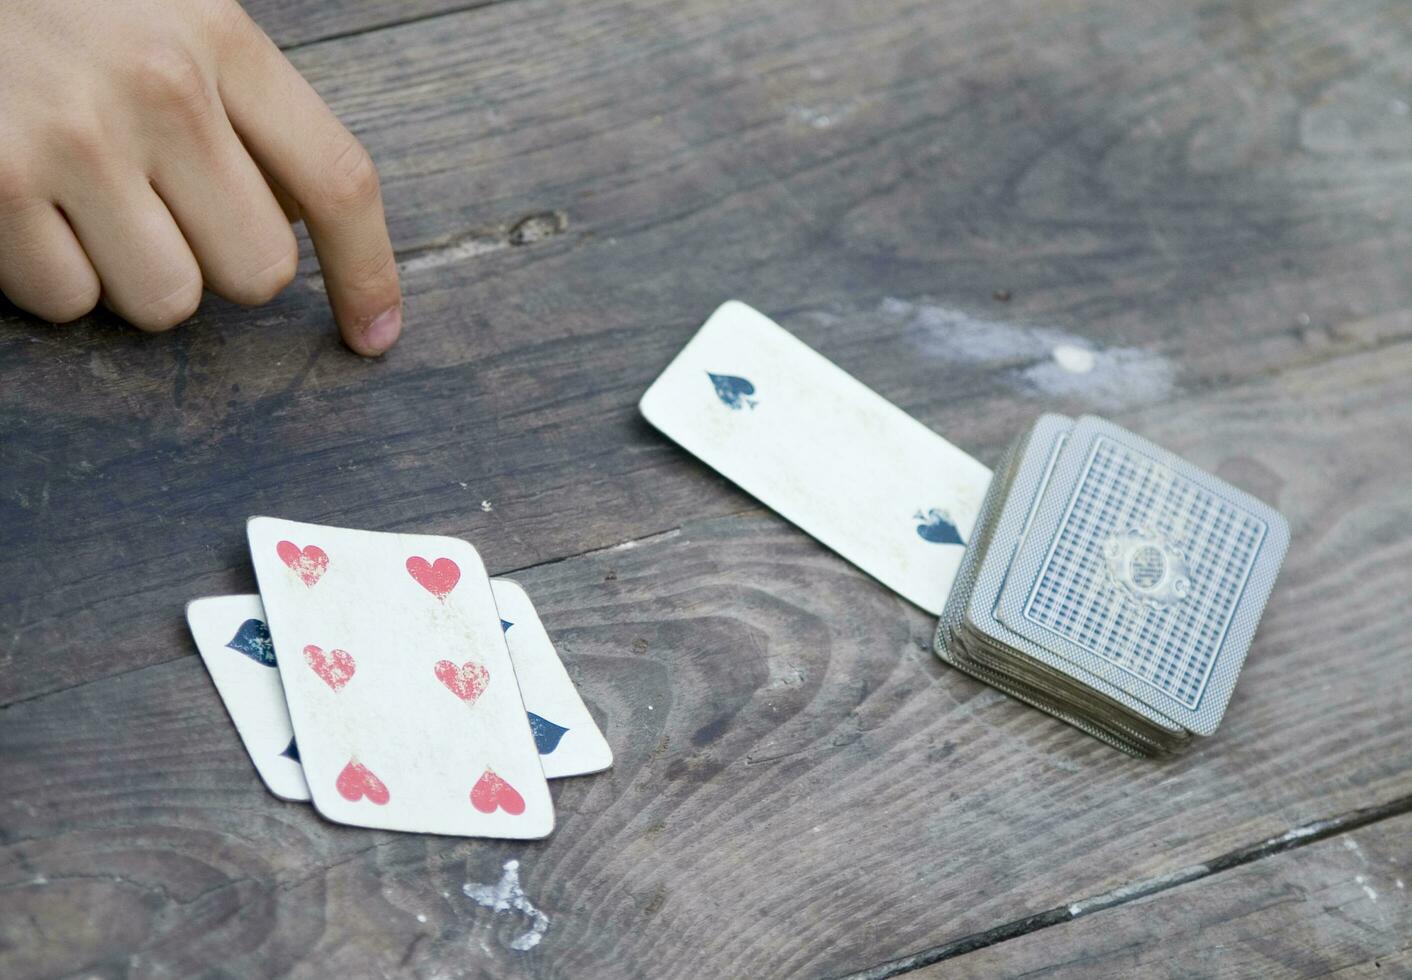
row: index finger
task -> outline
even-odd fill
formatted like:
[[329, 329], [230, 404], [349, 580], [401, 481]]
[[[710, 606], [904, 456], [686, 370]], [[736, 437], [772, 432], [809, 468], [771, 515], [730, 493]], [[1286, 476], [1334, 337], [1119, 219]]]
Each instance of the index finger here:
[[333, 312], [347, 346], [361, 354], [377, 356], [395, 344], [402, 325], [402, 307], [397, 268], [385, 221], [378, 176], [370, 155], [258, 26], [245, 18], [224, 58], [219, 92], [231, 122], [255, 161], [297, 201], [318, 256]]

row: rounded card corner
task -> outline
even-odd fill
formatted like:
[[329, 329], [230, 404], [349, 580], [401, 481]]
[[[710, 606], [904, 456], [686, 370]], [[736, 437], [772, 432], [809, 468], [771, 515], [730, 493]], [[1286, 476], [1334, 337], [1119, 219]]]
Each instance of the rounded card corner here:
[[517, 581], [511, 578], [505, 577], [497, 577], [492, 580], [492, 586], [502, 586], [507, 588], [521, 598], [528, 600], [528, 594], [522, 585]]

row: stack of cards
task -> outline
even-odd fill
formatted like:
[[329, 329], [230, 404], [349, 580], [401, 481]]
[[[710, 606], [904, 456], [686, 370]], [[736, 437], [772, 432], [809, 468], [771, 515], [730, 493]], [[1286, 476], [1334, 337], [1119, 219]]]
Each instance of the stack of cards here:
[[325, 818], [349, 825], [439, 834], [524, 839], [542, 838], [553, 830], [554, 816], [546, 779], [598, 772], [611, 765], [611, 751], [565, 671], [526, 593], [511, 580], [490, 581], [475, 548], [456, 538], [358, 531], [256, 516], [248, 523], [248, 537], [261, 594], [203, 598], [189, 603], [186, 616], [197, 645], [261, 778], [277, 797], [311, 801]]
[[1100, 418], [1045, 415], [1013, 446], [992, 484], [936, 634], [935, 650], [946, 662], [1133, 755], [1162, 755], [1181, 748], [1192, 735], [1210, 735], [1221, 720], [1288, 543], [1288, 525], [1275, 510], [1172, 454]]
[[1101, 419], [1045, 416], [1012, 450], [997, 476], [746, 305], [730, 301], [718, 309], [643, 396], [639, 409], [658, 430], [906, 599], [942, 617], [936, 636], [936, 652], [953, 665], [1127, 752], [1150, 756], [1178, 749], [1194, 734], [1210, 735], [1223, 713], [1289, 539], [1286, 523], [1274, 510], [1174, 456]]

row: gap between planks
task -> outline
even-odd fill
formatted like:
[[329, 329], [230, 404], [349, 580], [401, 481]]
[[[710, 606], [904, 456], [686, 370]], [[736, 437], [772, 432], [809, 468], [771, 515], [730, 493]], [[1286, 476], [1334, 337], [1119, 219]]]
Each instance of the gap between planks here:
[[838, 980], [884, 980], [1074, 920], [1080, 917], [1119, 906], [1260, 860], [1353, 831], [1384, 820], [1412, 813], [1412, 794], [1383, 803], [1357, 809], [1344, 814], [1311, 822], [1291, 829], [1280, 835], [1229, 851], [1212, 859], [1157, 876], [1123, 885], [1101, 894], [1084, 898], [922, 950], [908, 956], [884, 962], [868, 969], [844, 975]]
[[509, 0], [469, 0], [465, 4], [413, 16], [398, 20], [390, 20], [343, 32], [335, 32], [318, 37], [305, 39], [286, 45], [278, 45], [283, 52], [290, 53], [321, 44], [345, 40], [368, 34], [464, 13], [468, 11], [509, 2]]

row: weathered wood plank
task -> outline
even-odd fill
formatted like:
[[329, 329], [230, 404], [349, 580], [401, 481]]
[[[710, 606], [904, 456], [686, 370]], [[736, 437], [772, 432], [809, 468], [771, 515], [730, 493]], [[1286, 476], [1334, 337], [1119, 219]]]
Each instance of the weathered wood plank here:
[[1275, 978], [1370, 975], [1405, 976], [1412, 963], [1412, 816], [1404, 816], [1278, 855], [945, 962], [908, 975], [915, 980], [1016, 977], [1071, 978], [1086, 980], [1137, 977]]
[[507, 0], [300, 0], [292, 3], [287, 0], [240, 0], [248, 14], [282, 47], [288, 48], [391, 26], [448, 13], [468, 10]]
[[[8, 930], [0, 974], [93, 970], [196, 974], [218, 963], [233, 974], [691, 977], [822, 975], [860, 969], [1132, 882], [1168, 873], [1303, 824], [1412, 793], [1412, 693], [1405, 598], [1412, 586], [1412, 456], [1387, 451], [1412, 425], [1412, 342], [1134, 412], [1139, 429], [1261, 492], [1291, 517], [1294, 546], [1220, 733], [1164, 764], [1127, 758], [942, 666], [928, 650], [932, 621], [777, 519], [764, 513], [690, 523], [678, 533], [530, 569], [521, 576], [618, 757], [612, 772], [555, 786], [560, 826], [547, 843], [520, 845], [372, 833], [326, 825], [306, 809], [276, 802], [261, 789], [194, 656], [38, 698], [0, 712], [0, 784], [6, 787], [0, 858], [0, 919]], [[543, 943], [526, 954], [509, 949], [525, 922], [478, 908], [460, 895], [463, 882], [494, 882], [509, 859], [519, 860], [527, 894], [552, 920]]]
[[[407, 257], [410, 329], [403, 346], [379, 365], [349, 357], [332, 337], [322, 296], [304, 284], [255, 314], [211, 302], [193, 325], [164, 337], [139, 337], [102, 318], [58, 330], [0, 317], [0, 704], [171, 657], [185, 646], [177, 611], [191, 595], [251, 588], [240, 528], [253, 511], [372, 527], [473, 534], [495, 571], [522, 567], [746, 508], [748, 501], [665, 444], [636, 418], [635, 399], [716, 303], [734, 294], [757, 304], [903, 407], [986, 460], [1040, 409], [1101, 410], [1127, 420], [1138, 409], [1285, 366], [1391, 342], [1412, 333], [1412, 281], [1404, 272], [1412, 231], [1412, 151], [1393, 105], [1412, 22], [1404, 4], [1258, 0], [1242, 16], [1194, 2], [1153, 13], [1115, 2], [933, 4], [623, 0], [573, 5], [523, 0], [302, 49], [295, 57], [381, 160], [395, 238]], [[552, 208], [567, 213], [567, 230], [529, 247], [511, 247], [510, 225]], [[1065, 339], [1098, 349], [1099, 370], [1066, 376], [1048, 356]]]

